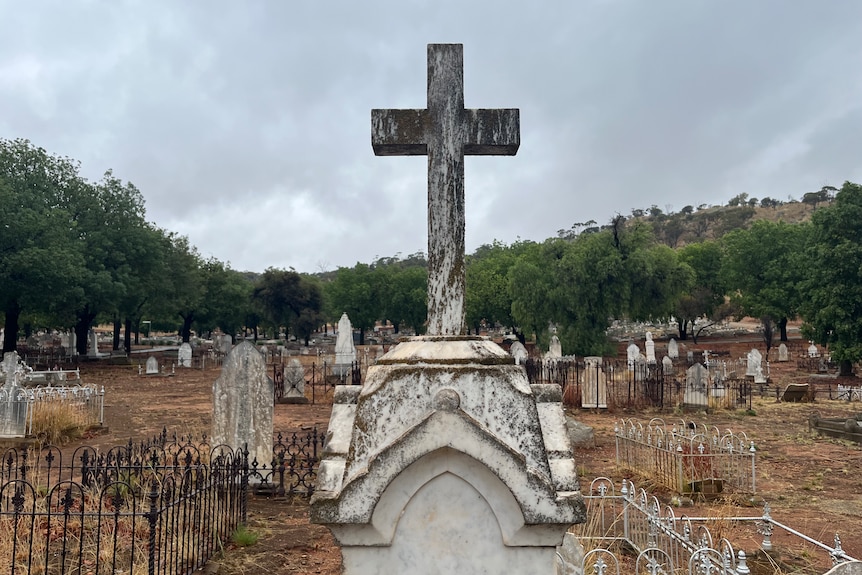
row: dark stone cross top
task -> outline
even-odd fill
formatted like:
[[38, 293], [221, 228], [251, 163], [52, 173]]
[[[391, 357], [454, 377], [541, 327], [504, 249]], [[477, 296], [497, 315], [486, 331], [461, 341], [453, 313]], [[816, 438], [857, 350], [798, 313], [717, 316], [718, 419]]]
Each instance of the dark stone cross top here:
[[464, 155], [516, 155], [520, 142], [519, 109], [465, 109], [463, 90], [463, 46], [459, 44], [428, 44], [427, 109], [372, 109], [372, 145], [376, 155], [428, 155], [428, 335], [459, 335], [465, 332], [465, 232]]

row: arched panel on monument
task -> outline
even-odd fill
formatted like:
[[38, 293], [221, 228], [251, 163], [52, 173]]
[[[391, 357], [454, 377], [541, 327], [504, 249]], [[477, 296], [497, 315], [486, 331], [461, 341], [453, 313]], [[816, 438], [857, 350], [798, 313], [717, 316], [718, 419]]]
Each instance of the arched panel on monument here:
[[[495, 473], [475, 458], [451, 448], [444, 447], [423, 456], [409, 466], [386, 486], [379, 499], [372, 515], [372, 525], [387, 543], [394, 544], [398, 530], [408, 508], [423, 505], [435, 500], [435, 496], [429, 492], [448, 485], [448, 501], [444, 508], [431, 512], [435, 519], [448, 514], [461, 514], [463, 509], [474, 506], [477, 513], [483, 505], [489, 510], [496, 533], [497, 544], [517, 544], [517, 534], [524, 526], [525, 522], [523, 513], [514, 495]], [[450, 479], [440, 480], [449, 475]], [[473, 501], [478, 497], [482, 502]]]

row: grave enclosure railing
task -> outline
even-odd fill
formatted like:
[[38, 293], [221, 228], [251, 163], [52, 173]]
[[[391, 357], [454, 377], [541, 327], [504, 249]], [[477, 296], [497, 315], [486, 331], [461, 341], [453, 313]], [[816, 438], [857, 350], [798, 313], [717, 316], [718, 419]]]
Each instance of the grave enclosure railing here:
[[696, 493], [707, 495], [729, 492], [740, 494], [756, 494], [756, 448], [743, 431], [737, 433], [682, 420], [668, 426], [661, 418], [653, 418], [646, 424], [629, 419], [620, 420], [615, 426], [616, 463], [620, 467], [638, 472], [657, 481], [669, 489], [681, 494]]
[[[355, 361], [347, 368], [337, 369], [326, 361], [319, 363], [315, 362], [308, 367], [304, 367], [304, 383], [306, 396], [310, 396], [311, 403], [316, 403], [320, 401], [332, 400], [332, 396], [336, 385], [361, 385], [364, 377], [363, 367], [361, 361]], [[277, 403], [286, 396], [287, 390], [285, 379], [285, 369], [290, 367], [279, 359], [270, 364], [274, 386], [275, 403]]]
[[671, 506], [662, 506], [656, 497], [648, 495], [644, 489], [637, 489], [632, 481], [624, 480], [618, 493], [612, 480], [606, 477], [593, 479], [584, 495], [587, 511], [587, 523], [574, 526], [571, 531], [581, 542], [586, 550], [581, 567], [586, 575], [617, 575], [623, 571], [619, 545], [613, 551], [614, 543], [622, 543], [634, 552], [636, 573], [667, 574], [683, 572], [692, 575], [748, 575], [750, 571], [744, 551], [736, 550], [728, 538], [714, 539], [708, 525], [732, 524], [749, 525], [762, 537], [759, 547], [765, 551], [773, 550], [772, 538], [775, 528], [779, 528], [797, 542], [808, 544], [832, 565], [856, 560], [842, 550], [840, 537], [836, 534], [831, 547], [773, 519], [769, 508], [766, 504], [761, 515], [734, 517], [725, 516], [703, 517], [678, 516]]
[[34, 435], [36, 425], [39, 420], [55, 418], [59, 409], [66, 412], [65, 417], [71, 416], [81, 428], [102, 424], [104, 420], [104, 402], [105, 388], [90, 384], [84, 385], [71, 385], [28, 387], [17, 387], [12, 391], [0, 388], [0, 429], [5, 437], [30, 437]]
[[563, 387], [563, 402], [569, 407], [598, 408], [651, 408], [670, 409], [684, 406], [693, 409], [722, 409], [751, 408], [754, 391], [764, 396], [768, 392], [766, 384], [754, 384], [733, 361], [715, 361], [705, 370], [705, 379], [694, 386], [687, 382], [686, 371], [691, 366], [686, 362], [677, 360], [670, 369], [658, 364], [636, 364], [631, 366], [625, 361], [606, 359], [600, 364], [591, 363], [581, 358], [567, 358], [557, 359], [528, 359], [524, 364], [530, 383], [556, 383]]
[[247, 450], [234, 451], [225, 446], [210, 446], [205, 438], [196, 441], [189, 438], [168, 437], [166, 432], [147, 441], [114, 447], [104, 453], [85, 445], [69, 453], [52, 446], [30, 451], [6, 450], [0, 462], [0, 569], [10, 573], [138, 573], [187, 574], [200, 567], [228, 541], [238, 525], [246, 522], [247, 494], [259, 492], [269, 497], [309, 496], [316, 482], [317, 456], [324, 437], [315, 430], [277, 435], [274, 442], [273, 461], [263, 464], [248, 460]]

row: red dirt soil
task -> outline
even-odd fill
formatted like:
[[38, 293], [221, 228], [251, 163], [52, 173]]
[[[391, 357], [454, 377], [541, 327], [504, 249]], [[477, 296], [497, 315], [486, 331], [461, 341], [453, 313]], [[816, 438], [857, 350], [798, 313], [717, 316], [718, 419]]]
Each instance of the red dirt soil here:
[[[816, 403], [778, 403], [773, 396], [754, 400], [754, 416], [741, 410], [713, 413], [643, 412], [639, 413], [575, 411], [575, 417], [595, 429], [596, 447], [576, 449], [575, 457], [584, 490], [594, 476], [608, 476], [618, 482], [632, 473], [618, 470], [615, 464], [614, 424], [624, 417], [645, 421], [657, 416], [673, 422], [681, 418], [744, 433], [757, 445], [757, 495], [771, 505], [773, 518], [831, 546], [834, 534], [839, 532], [845, 552], [862, 559], [862, 450], [858, 444], [818, 436], [808, 431], [808, 415], [817, 410], [824, 416], [847, 417], [862, 410], [862, 404], [818, 399]], [[180, 434], [209, 434], [212, 408], [211, 389], [220, 369], [183, 369], [170, 376], [139, 376], [137, 366], [121, 367], [84, 362], [81, 367], [82, 381], [106, 386], [105, 431], [78, 442], [105, 448], [155, 435], [163, 429]], [[299, 573], [334, 575], [341, 572], [340, 551], [326, 528], [309, 524], [307, 500], [300, 498], [290, 501], [250, 498], [248, 528], [261, 536], [256, 544], [242, 548], [228, 547], [223, 554], [212, 559], [206, 571], [227, 575], [258, 572], [280, 575]], [[324, 432], [329, 419], [331, 395], [315, 405], [275, 405], [275, 432], [315, 427]], [[796, 566], [810, 566], [812, 572], [823, 572], [828, 565], [808, 546], [776, 529], [773, 541], [783, 560]], [[740, 500], [728, 499], [679, 510], [678, 515], [758, 515], [762, 509]], [[685, 341], [689, 349], [729, 350], [732, 358], [741, 357], [752, 347], [764, 348], [755, 336], [731, 341], [701, 338], [697, 346]], [[750, 554], [757, 550], [760, 539], [751, 526], [737, 529], [721, 524], [714, 536], [728, 535], [734, 545]], [[797, 373], [795, 363], [772, 363], [772, 385], [808, 380], [809, 375]], [[652, 492], [667, 502], [670, 494], [651, 488]], [[638, 486], [648, 486], [644, 478], [632, 478]]]

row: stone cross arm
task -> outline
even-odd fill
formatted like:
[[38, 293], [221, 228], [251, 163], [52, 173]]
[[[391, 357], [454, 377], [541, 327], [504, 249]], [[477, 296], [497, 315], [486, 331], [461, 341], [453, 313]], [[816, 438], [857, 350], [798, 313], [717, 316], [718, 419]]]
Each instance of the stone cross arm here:
[[[428, 155], [428, 143], [435, 128], [431, 115], [427, 109], [373, 109], [372, 114], [372, 144], [375, 155], [382, 156], [415, 155]], [[463, 128], [463, 155], [516, 155], [520, 144], [519, 117], [519, 109], [464, 109], [462, 121], [458, 122]]]
[[459, 44], [429, 44], [428, 51], [427, 109], [372, 109], [372, 146], [375, 154], [381, 156], [410, 155], [428, 155], [428, 263], [429, 277], [428, 319], [427, 334], [432, 335], [458, 335], [464, 332], [465, 304], [464, 155], [516, 155], [520, 144], [520, 118], [518, 109], [465, 109], [463, 87], [463, 47]]

